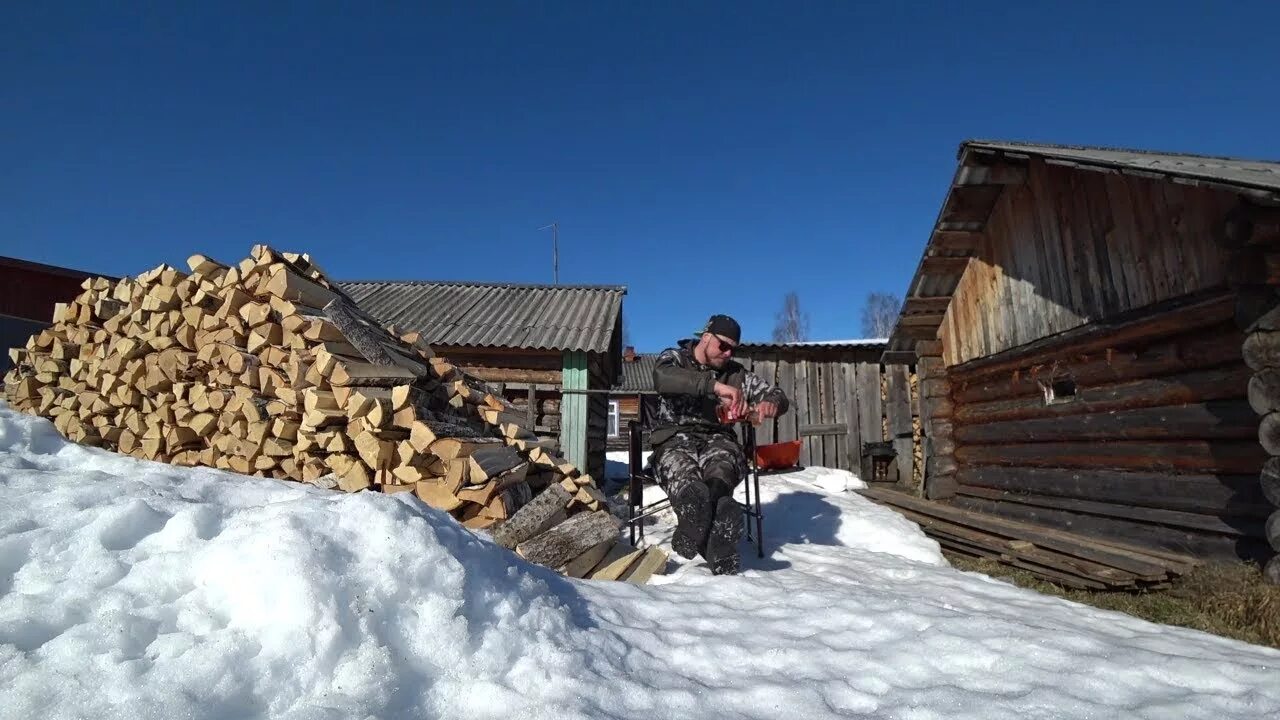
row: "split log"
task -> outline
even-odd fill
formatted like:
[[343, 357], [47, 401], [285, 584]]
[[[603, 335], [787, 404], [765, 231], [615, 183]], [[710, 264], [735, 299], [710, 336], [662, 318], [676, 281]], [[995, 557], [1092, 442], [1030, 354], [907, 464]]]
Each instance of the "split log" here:
[[609, 539], [599, 543], [568, 563], [560, 569], [561, 573], [568, 577], [582, 578], [600, 563], [616, 543], [616, 539]]
[[1278, 510], [1267, 519], [1265, 526], [1265, 536], [1272, 549], [1280, 552], [1280, 510]]
[[506, 445], [486, 445], [476, 447], [468, 456], [471, 481], [476, 483], [508, 472], [525, 462], [518, 452]]
[[493, 541], [513, 551], [519, 544], [546, 531], [553, 525], [558, 523], [558, 516], [563, 515], [564, 509], [573, 497], [556, 483], [543, 491], [493, 532]]
[[615, 520], [604, 512], [578, 514], [545, 532], [517, 545], [517, 553], [530, 562], [549, 567], [560, 567], [600, 542], [617, 537], [620, 528]]
[[632, 564], [629, 569], [618, 579], [635, 584], [644, 584], [655, 574], [663, 574], [669, 555], [661, 548], [656, 545], [648, 548], [642, 556]]
[[447, 512], [453, 511], [463, 505], [463, 501], [457, 498], [446, 482], [437, 480], [426, 480], [416, 484], [414, 492], [417, 497], [431, 507]]
[[635, 548], [629, 542], [618, 540], [605, 557], [588, 575], [588, 579], [603, 580], [616, 580], [627, 571], [636, 560], [642, 555], [643, 551]]

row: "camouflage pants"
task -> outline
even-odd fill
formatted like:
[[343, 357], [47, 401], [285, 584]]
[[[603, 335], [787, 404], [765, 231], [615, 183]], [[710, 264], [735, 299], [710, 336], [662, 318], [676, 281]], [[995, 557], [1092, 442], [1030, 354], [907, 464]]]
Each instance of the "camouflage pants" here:
[[719, 496], [731, 495], [733, 489], [748, 474], [745, 453], [734, 437], [722, 434], [681, 432], [662, 443], [654, 463], [656, 479], [669, 497], [677, 496], [688, 483], [699, 482], [707, 484], [712, 493], [710, 499], [713, 508]]

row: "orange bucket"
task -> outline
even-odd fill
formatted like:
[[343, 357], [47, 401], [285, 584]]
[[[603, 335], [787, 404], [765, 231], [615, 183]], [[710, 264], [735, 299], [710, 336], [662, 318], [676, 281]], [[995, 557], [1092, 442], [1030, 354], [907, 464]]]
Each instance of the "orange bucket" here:
[[763, 445], [756, 448], [756, 462], [760, 469], [783, 469], [797, 465], [802, 445], [802, 440], [792, 441]]

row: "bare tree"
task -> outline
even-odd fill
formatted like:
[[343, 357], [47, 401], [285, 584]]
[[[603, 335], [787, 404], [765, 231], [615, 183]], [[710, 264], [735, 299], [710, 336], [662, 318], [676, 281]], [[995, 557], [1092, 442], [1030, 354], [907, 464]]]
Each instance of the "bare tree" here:
[[801, 311], [798, 295], [794, 291], [788, 293], [784, 298], [783, 309], [776, 315], [776, 323], [773, 333], [773, 341], [780, 343], [802, 342], [807, 340], [809, 336], [809, 319], [808, 314]]
[[888, 293], [872, 292], [867, 297], [862, 314], [862, 334], [868, 338], [887, 338], [892, 332], [900, 312], [902, 303], [896, 295]]

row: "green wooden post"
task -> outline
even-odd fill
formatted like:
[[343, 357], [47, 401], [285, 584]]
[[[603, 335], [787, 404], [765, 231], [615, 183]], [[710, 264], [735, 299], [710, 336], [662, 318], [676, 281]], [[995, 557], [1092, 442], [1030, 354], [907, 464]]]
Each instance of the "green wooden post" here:
[[[587, 472], [587, 395], [583, 393], [563, 394], [561, 404], [561, 447], [567, 460], [575, 465], [583, 472]], [[562, 378], [562, 389], [567, 390], [588, 390], [588, 374], [586, 353], [581, 351], [565, 351], [564, 356]]]

